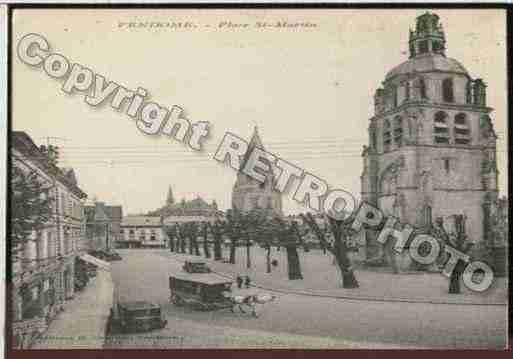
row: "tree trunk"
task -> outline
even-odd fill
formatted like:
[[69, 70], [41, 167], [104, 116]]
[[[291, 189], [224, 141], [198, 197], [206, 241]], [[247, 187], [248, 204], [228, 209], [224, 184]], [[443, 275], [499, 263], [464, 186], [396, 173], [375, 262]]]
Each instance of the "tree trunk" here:
[[266, 253], [266, 273], [271, 273], [271, 263], [270, 256], [271, 248], [270, 244], [267, 248]]
[[251, 268], [251, 258], [250, 254], [251, 244], [249, 238], [246, 241], [246, 268]]
[[222, 259], [222, 253], [221, 238], [220, 236], [216, 236], [214, 239], [214, 260], [218, 261]]
[[211, 257], [208, 245], [207, 239], [205, 238], [203, 238], [203, 253], [206, 259]]
[[399, 270], [396, 257], [395, 252], [393, 248], [393, 245], [395, 245], [395, 241], [390, 241], [388, 242], [392, 244], [388, 244], [383, 245], [383, 253], [385, 261], [389, 263], [392, 269], [394, 274], [398, 274]]
[[234, 264], [236, 263], [235, 259], [236, 255], [236, 248], [235, 241], [233, 240], [231, 240], [230, 245], [230, 255], [229, 260], [230, 264]]
[[358, 288], [359, 286], [353, 271], [351, 265], [350, 261], [347, 255], [347, 248], [345, 242], [340, 238], [335, 239], [334, 246], [333, 250], [337, 263], [342, 275], [342, 282], [343, 288]]
[[181, 239], [181, 253], [186, 253], [186, 248], [187, 242], [186, 244], [186, 239], [187, 238], [183, 237]]
[[170, 252], [174, 252], [175, 248], [175, 243], [174, 238], [173, 236], [169, 236], [169, 242], [170, 248]]
[[288, 245], [290, 246], [286, 246], [288, 266], [288, 274], [289, 280], [292, 280], [303, 279], [303, 278], [300, 265], [299, 256], [297, 251], [297, 247], [293, 245]]
[[203, 251], [206, 258], [210, 258], [211, 257], [208, 240], [208, 225], [205, 223], [202, 228], [203, 234]]
[[197, 256], [198, 256], [202, 255], [200, 253], [199, 246], [197, 238], [197, 236], [194, 236], [193, 239], [194, 254]]
[[459, 294], [461, 293], [460, 282], [461, 273], [463, 272], [462, 267], [463, 262], [459, 260], [458, 260], [457, 264], [456, 264], [454, 269], [451, 274], [449, 284], [449, 294]]
[[192, 255], [193, 255], [194, 251], [193, 241], [192, 236], [189, 236], [188, 238], [188, 242], [189, 254]]

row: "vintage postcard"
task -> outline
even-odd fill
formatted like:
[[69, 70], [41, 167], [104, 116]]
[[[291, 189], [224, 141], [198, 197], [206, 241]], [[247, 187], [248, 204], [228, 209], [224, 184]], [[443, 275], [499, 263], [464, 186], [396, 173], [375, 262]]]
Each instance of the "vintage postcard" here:
[[180, 349], [184, 348], [293, 349], [502, 349], [507, 346], [508, 280], [508, 155], [507, 18], [506, 9], [324, 8], [137, 8], [23, 7], [10, 10], [9, 210], [8, 339], [11, 349]]

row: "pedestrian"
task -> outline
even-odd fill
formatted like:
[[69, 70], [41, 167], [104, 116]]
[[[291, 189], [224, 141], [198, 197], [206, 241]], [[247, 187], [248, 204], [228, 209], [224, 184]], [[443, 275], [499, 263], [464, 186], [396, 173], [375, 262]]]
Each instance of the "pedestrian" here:
[[240, 290], [242, 288], [243, 280], [243, 279], [239, 274], [236, 279], [237, 285], [237, 286]]
[[249, 288], [250, 286], [251, 280], [249, 276], [246, 276], [245, 280], [245, 284], [246, 288]]

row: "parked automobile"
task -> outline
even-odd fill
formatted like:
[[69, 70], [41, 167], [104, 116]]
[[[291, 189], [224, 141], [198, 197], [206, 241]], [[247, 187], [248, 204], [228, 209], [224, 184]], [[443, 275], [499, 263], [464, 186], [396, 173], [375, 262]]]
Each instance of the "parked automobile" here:
[[121, 302], [117, 303], [117, 311], [111, 310], [110, 327], [109, 333], [114, 333], [118, 331], [124, 333], [132, 332], [149, 331], [155, 329], [163, 329], [167, 324], [167, 320], [164, 319], [162, 314], [161, 307], [157, 304], [144, 301], [133, 301], [131, 302]]
[[109, 260], [113, 261], [122, 260], [122, 257], [116, 252], [110, 252], [109, 255]]

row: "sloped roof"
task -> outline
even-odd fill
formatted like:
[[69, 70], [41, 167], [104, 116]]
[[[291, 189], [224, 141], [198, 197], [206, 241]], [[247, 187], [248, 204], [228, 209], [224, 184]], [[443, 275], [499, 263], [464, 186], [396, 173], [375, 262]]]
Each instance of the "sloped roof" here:
[[195, 222], [214, 222], [217, 218], [213, 216], [192, 216], [184, 215], [182, 216], [169, 216], [165, 218], [164, 217], [163, 223], [166, 224], [180, 223]]
[[[252, 184], [256, 186], [261, 184], [260, 182], [253, 178], [245, 174], [242, 170], [245, 166], [255, 148], [259, 148], [265, 151], [263, 144], [258, 131], [258, 128], [255, 126], [253, 134], [244, 157], [241, 163], [240, 169], [237, 175], [237, 179], [235, 184], [235, 188], [241, 185], [241, 182], [248, 181]], [[266, 178], [265, 184], [266, 188], [271, 183], [269, 179], [274, 177], [274, 170], [272, 164], [270, 167], [270, 171], [265, 174]]]
[[161, 226], [160, 217], [150, 216], [125, 216], [122, 220], [121, 226]]
[[47, 156], [42, 153], [39, 147], [35, 144], [30, 136], [25, 131], [12, 131], [10, 135], [12, 141], [10, 146], [21, 153], [34, 163], [41, 169], [47, 173], [54, 176], [71, 191], [80, 198], [87, 198], [87, 194], [78, 187], [74, 172], [71, 168], [72, 174], [70, 177], [66, 173], [67, 170], [69, 173], [70, 168], [66, 169], [60, 168], [49, 161]]

